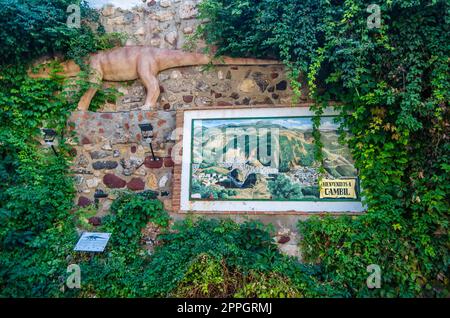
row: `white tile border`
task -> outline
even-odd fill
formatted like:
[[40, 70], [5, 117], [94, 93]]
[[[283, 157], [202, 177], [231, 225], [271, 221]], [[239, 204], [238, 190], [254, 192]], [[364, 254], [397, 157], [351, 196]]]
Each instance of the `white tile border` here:
[[[224, 212], [227, 211], [270, 212], [301, 212], [362, 212], [367, 208], [360, 202], [349, 201], [333, 202], [295, 201], [189, 201], [189, 193], [190, 171], [192, 119], [225, 118], [254, 117], [276, 117], [299, 116], [312, 116], [315, 114], [307, 107], [279, 107], [275, 108], [218, 109], [208, 110], [184, 110], [183, 143], [182, 170], [181, 175], [181, 186], [180, 211]], [[335, 111], [330, 108], [326, 108], [323, 115], [338, 115]]]

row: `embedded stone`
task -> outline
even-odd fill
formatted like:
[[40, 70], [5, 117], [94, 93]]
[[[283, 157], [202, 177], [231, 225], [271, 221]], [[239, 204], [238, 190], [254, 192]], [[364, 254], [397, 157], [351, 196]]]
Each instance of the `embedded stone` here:
[[171, 11], [162, 11], [152, 15], [152, 17], [153, 19], [158, 21], [161, 22], [169, 21], [173, 19], [174, 15]]
[[158, 181], [157, 183], [157, 178], [154, 174], [150, 174], [148, 177], [148, 181], [147, 184], [150, 189], [157, 189], [158, 185], [157, 187]]
[[82, 174], [91, 175], [93, 174], [92, 171], [88, 170], [88, 169], [77, 168], [72, 170], [72, 172], [75, 174]]
[[92, 164], [93, 169], [98, 170], [107, 169], [109, 170], [117, 168], [118, 164], [116, 161], [97, 161], [93, 163]]
[[218, 85], [214, 85], [214, 86], [217, 91], [224, 92], [230, 91], [232, 88], [231, 83], [228, 81], [221, 81], [216, 84]]
[[195, 31], [194, 30], [193, 28], [188, 26], [188, 27], [183, 28], [183, 33], [186, 34], [191, 34]]
[[88, 179], [86, 180], [86, 184], [88, 188], [96, 188], [100, 182], [101, 180], [98, 178], [91, 178], [93, 179]]
[[202, 91], [202, 92], [206, 92], [210, 90], [210, 86], [206, 83], [203, 81], [197, 81], [196, 85], [196, 89]]
[[124, 170], [123, 169], [123, 173], [125, 176], [129, 176], [132, 175], [144, 162], [144, 160], [145, 159], [133, 156], [128, 159], [121, 158], [120, 163]]
[[122, 172], [123, 174], [123, 175], [127, 176], [131, 176], [133, 174], [133, 170], [132, 169], [124, 168]]
[[88, 159], [82, 154], [78, 157], [78, 158], [75, 165], [78, 167], [87, 168], [87, 167], [89, 163]]
[[194, 18], [197, 14], [198, 11], [197, 10], [193, 1], [187, 1], [183, 3], [182, 3], [179, 9], [179, 15], [181, 19], [190, 19]]
[[122, 103], [125, 104], [129, 104], [134, 103], [141, 102], [143, 98], [138, 96], [128, 96], [130, 97], [126, 97], [122, 99]]
[[258, 102], [255, 104], [267, 104], [271, 105], [275, 103], [271, 100], [271, 98], [269, 97], [265, 97], [263, 101], [262, 102]]
[[120, 155], [120, 151], [118, 150], [114, 150], [113, 155], [113, 157], [119, 157]]
[[134, 174], [141, 176], [145, 176], [147, 173], [144, 167], [141, 167], [135, 171]]
[[110, 156], [110, 153], [105, 151], [92, 151], [94, 152], [90, 152], [90, 156], [92, 160], [102, 159]]
[[275, 73], [271, 73], [270, 75], [272, 79], [274, 79], [278, 77], [279, 75], [280, 74], [273, 72]]
[[272, 92], [270, 93], [274, 92], [275, 88], [272, 86], [268, 88], [268, 92]]
[[112, 147], [110, 143], [109, 142], [105, 144], [100, 148], [103, 150], [107, 151], [111, 151], [112, 149]]
[[92, 201], [86, 197], [82, 196], [80, 196], [78, 200], [77, 206], [78, 205], [80, 207], [85, 207], [92, 204]]
[[168, 122], [166, 121], [167, 120], [162, 119], [158, 120], [157, 125], [159, 128], [160, 128], [166, 124]]
[[287, 86], [287, 82], [286, 80], [282, 80], [284, 81], [280, 81], [277, 85], [276, 83], [276, 89], [281, 91], [286, 90]]
[[150, 45], [155, 47], [159, 47], [161, 43], [161, 39], [154, 37], [156, 38], [152, 38], [150, 41]]
[[158, 183], [159, 187], [162, 188], [166, 187], [168, 183], [170, 174], [166, 174], [164, 175], [160, 178], [160, 179]]
[[145, 28], [143, 27], [139, 27], [134, 33], [134, 35], [143, 35], [147, 32], [145, 32]]
[[219, 106], [231, 106], [234, 105], [228, 102], [222, 101], [220, 101], [216, 104]]
[[186, 103], [191, 103], [193, 100], [193, 96], [191, 95], [184, 95], [183, 97], [183, 101]]
[[101, 224], [101, 218], [99, 217], [94, 217], [96, 216], [89, 218], [88, 220], [89, 224], [93, 225], [94, 226], [100, 226]]
[[168, 33], [165, 37], [166, 42], [167, 42], [172, 45], [175, 45], [177, 41], [178, 37], [177, 33], [176, 31], [172, 31]]
[[240, 97], [238, 93], [234, 92], [229, 96], [234, 99], [239, 99], [239, 97]]
[[244, 79], [240, 85], [239, 86], [239, 90], [243, 92], [248, 93], [255, 91], [257, 85], [255, 81], [251, 79]]
[[123, 188], [126, 186], [127, 182], [113, 174], [106, 174], [103, 178], [103, 183], [109, 188]]
[[211, 106], [213, 103], [212, 99], [208, 97], [204, 96], [198, 96], [195, 101], [195, 104], [198, 106]]
[[170, 192], [168, 191], [161, 191], [160, 196], [162, 197], [166, 197], [170, 195]]
[[242, 100], [242, 103], [245, 105], [249, 105], [251, 100], [250, 98], [246, 97]]
[[168, 157], [164, 158], [164, 166], [167, 167], [173, 167], [174, 165], [174, 163], [171, 157]]
[[113, 119], [113, 115], [110, 113], [104, 113], [99, 116], [103, 119], [113, 120], [111, 119]]
[[139, 178], [133, 178], [128, 182], [127, 187], [127, 188], [131, 190], [136, 191], [144, 190], [145, 186], [145, 184], [143, 180]]
[[120, 126], [118, 124], [115, 128], [113, 135], [111, 137], [111, 143], [114, 145], [118, 144], [122, 144], [129, 143], [130, 141], [130, 136], [129, 132], [126, 131], [124, 126]]
[[251, 75], [260, 89], [261, 92], [264, 92], [269, 85], [269, 81], [266, 79], [264, 74], [260, 72], [256, 72]]
[[84, 181], [84, 177], [82, 176], [77, 175], [73, 177], [74, 181], [76, 185], [81, 185]]
[[171, 6], [171, 0], [161, 0], [160, 2], [160, 6], [166, 8]]
[[133, 147], [132, 145], [130, 149], [131, 153], [136, 153], [137, 149], [137, 148], [134, 144]]
[[84, 136], [83, 135], [81, 142], [82, 145], [91, 144], [91, 141], [88, 137]]
[[290, 241], [290, 237], [285, 235], [281, 236], [278, 240], [278, 243], [283, 244], [284, 244]]
[[172, 79], [178, 79], [182, 78], [182, 75], [180, 71], [175, 70], [171, 72], [170, 77]]
[[163, 164], [163, 160], [160, 158], [156, 158], [156, 160], [152, 160], [154, 159], [150, 156], [149, 156], [145, 158], [144, 165], [148, 168], [152, 169], [156, 169], [161, 168]]
[[231, 73], [232, 72], [228, 71], [227, 70], [226, 79], [229, 79], [229, 81], [232, 77]]
[[274, 93], [272, 95], [273, 100], [274, 99], [278, 99], [279, 97], [279, 95]]

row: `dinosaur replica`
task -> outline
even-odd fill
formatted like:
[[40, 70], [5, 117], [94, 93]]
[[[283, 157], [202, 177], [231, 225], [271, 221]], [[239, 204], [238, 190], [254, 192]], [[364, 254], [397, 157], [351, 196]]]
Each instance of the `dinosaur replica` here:
[[[160, 89], [157, 77], [158, 73], [167, 69], [184, 66], [189, 66], [206, 65], [211, 63], [215, 65], [270, 65], [281, 64], [279, 61], [248, 58], [239, 58], [223, 57], [215, 61], [207, 54], [185, 52], [180, 50], [161, 49], [148, 46], [127, 46], [99, 52], [90, 55], [87, 62], [91, 70], [89, 82], [95, 84], [101, 84], [102, 80], [111, 81], [126, 81], [140, 79], [146, 89], [147, 94], [144, 105], [142, 109], [148, 110], [156, 106], [157, 101], [160, 94]], [[69, 77], [75, 77], [80, 71], [80, 67], [73, 61], [61, 62], [63, 71], [57, 74]], [[78, 103], [78, 110], [87, 111], [92, 99], [97, 92], [97, 88], [92, 87], [87, 90]], [[29, 71], [28, 75], [33, 78], [49, 78], [49, 69], [45, 67], [36, 73]]]

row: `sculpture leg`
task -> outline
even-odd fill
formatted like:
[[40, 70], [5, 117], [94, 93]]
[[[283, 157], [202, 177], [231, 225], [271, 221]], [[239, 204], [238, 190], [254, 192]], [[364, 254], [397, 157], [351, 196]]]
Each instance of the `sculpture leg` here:
[[79, 101], [77, 109], [81, 111], [86, 111], [88, 110], [92, 99], [95, 95], [97, 91], [97, 89], [95, 88], [89, 88], [84, 94]]
[[147, 96], [146, 97], [145, 102], [142, 108], [144, 110], [149, 110], [156, 107], [156, 105], [160, 92], [159, 83], [157, 79], [153, 74], [149, 73], [143, 75], [141, 74], [140, 73], [140, 77], [145, 87], [147, 92]]
[[82, 111], [86, 111], [88, 110], [93, 97], [94, 97], [98, 89], [99, 88], [97, 88], [101, 83], [103, 77], [99, 67], [95, 68], [91, 65], [92, 69], [92, 73], [90, 77], [89, 82], [93, 84], [97, 87], [92, 87], [87, 90], [81, 98], [78, 104], [78, 110]]

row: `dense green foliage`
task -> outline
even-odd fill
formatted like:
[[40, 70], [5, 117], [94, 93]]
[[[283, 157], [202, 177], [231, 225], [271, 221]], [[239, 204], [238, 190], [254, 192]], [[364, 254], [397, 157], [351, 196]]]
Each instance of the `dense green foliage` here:
[[143, 192], [136, 195], [132, 193], [122, 193], [112, 204], [110, 210], [111, 214], [104, 218], [106, 223], [105, 228], [106, 231], [114, 234], [111, 241], [111, 244], [124, 252], [133, 253], [139, 247], [140, 239], [140, 231], [149, 221], [150, 218], [157, 226], [168, 227], [169, 217], [163, 208], [163, 204], [153, 196], [150, 196], [148, 192]]
[[149, 254], [144, 250], [142, 242], [142, 232], [149, 222], [162, 231], [169, 226], [169, 218], [160, 201], [156, 200], [152, 192], [143, 192], [138, 194], [122, 191], [117, 193], [117, 197], [111, 205], [111, 214], [102, 219], [102, 225], [94, 230], [113, 233], [105, 252], [90, 258], [82, 253], [75, 254], [71, 262], [80, 266], [81, 270], [81, 290], [68, 290], [66, 295], [81, 297], [126, 297], [147, 296], [142, 294], [145, 282], [143, 276], [150, 260]]
[[[328, 283], [322, 283], [320, 274], [314, 266], [301, 265], [297, 260], [281, 255], [271, 238], [270, 229], [257, 222], [248, 222], [238, 224], [230, 220], [196, 220], [188, 219], [174, 225], [170, 230], [163, 230], [152, 253], [145, 252], [139, 242], [130, 237], [128, 244], [128, 252], [116, 244], [110, 245], [105, 253], [96, 256], [89, 260], [84, 255], [75, 255], [71, 261], [81, 265], [82, 280], [80, 290], [66, 290], [64, 296], [91, 297], [267, 297], [293, 297], [338, 295]], [[140, 231], [144, 223], [134, 223], [123, 228], [121, 222], [115, 222], [115, 235], [124, 235], [128, 230]], [[126, 194], [127, 201], [137, 203], [143, 199], [135, 195], [131, 196]], [[150, 218], [145, 221], [158, 222], [158, 218]], [[135, 211], [141, 218], [145, 213]], [[105, 228], [111, 227], [107, 224]]]
[[[296, 92], [302, 81], [297, 75], [306, 74], [311, 95], [317, 101], [312, 108], [319, 117], [330, 100], [339, 102], [344, 126], [351, 133], [347, 138], [360, 173], [368, 214], [355, 218], [312, 219], [298, 225], [305, 237], [304, 244], [305, 254], [311, 261], [320, 262], [328, 278], [348, 296], [395, 296], [448, 295], [449, 271], [449, 226], [448, 221], [450, 184], [449, 178], [448, 104], [450, 88], [449, 69], [450, 21], [448, 1], [379, 1], [381, 16], [381, 28], [369, 28], [367, 22], [372, 19], [367, 9], [372, 1], [354, 0], [340, 1], [206, 0], [201, 3], [201, 16], [210, 20], [199, 30], [209, 43], [218, 47], [218, 54], [258, 56], [272, 56], [282, 59], [290, 68], [293, 87]], [[368, 275], [365, 268], [372, 263], [380, 265], [382, 272], [382, 289], [368, 290], [365, 282]], [[320, 134], [315, 130], [316, 159], [322, 160]]]
[[[95, 15], [86, 6], [82, 7], [83, 23], [81, 29], [69, 28], [66, 24], [66, 7], [74, 1], [31, 1], [1, 0], [0, 5], [0, 54], [2, 58], [0, 62], [0, 263], [0, 288], [2, 296], [57, 296], [68, 264], [66, 258], [70, 255], [77, 237], [71, 213], [75, 191], [73, 181], [69, 173], [70, 161], [74, 151], [64, 143], [67, 136], [65, 132], [67, 118], [76, 105], [71, 95], [70, 87], [59, 77], [55, 75], [59, 65], [53, 65], [54, 70], [50, 79], [31, 79], [26, 74], [30, 61], [43, 55], [62, 54], [80, 61], [89, 52], [112, 45], [99, 29], [96, 33], [87, 26], [86, 21], [95, 21]], [[39, 129], [43, 127], [54, 128], [58, 134], [58, 157], [46, 147], [41, 147], [42, 137]]]
[[[77, 210], [73, 205], [75, 189], [69, 168], [74, 151], [66, 143], [66, 121], [80, 93], [61, 77], [55, 75], [60, 67], [54, 63], [51, 79], [31, 79], [25, 75], [31, 61], [43, 55], [61, 54], [66, 57], [81, 61], [87, 53], [110, 46], [112, 42], [97, 29], [95, 33], [86, 25], [86, 18], [96, 18], [87, 7], [83, 7], [83, 21], [81, 29], [70, 29], [65, 23], [65, 10], [70, 1], [1, 1], [0, 25], [2, 34], [0, 92], [0, 221], [0, 297], [56, 297], [219, 296], [270, 296], [285, 297], [328, 294], [328, 284], [320, 284], [316, 270], [281, 255], [276, 248], [267, 229], [260, 224], [252, 222], [239, 225], [231, 221], [187, 221], [176, 226], [168, 233], [169, 217], [151, 191], [138, 194], [119, 192], [111, 207], [111, 214], [102, 219], [102, 226], [93, 228], [86, 219], [96, 214], [95, 205]], [[92, 255], [72, 251], [80, 232], [85, 230], [106, 231], [112, 232], [112, 237], [104, 253]], [[165, 231], [153, 254], [142, 247], [143, 232], [149, 221], [160, 231]], [[42, 145], [41, 127], [54, 128], [58, 134], [57, 157], [49, 148]], [[71, 289], [65, 284], [69, 274], [66, 267], [71, 264], [78, 264], [81, 270], [81, 289]], [[207, 194], [222, 197], [232, 192], [212, 193]], [[99, 103], [109, 95], [99, 93]]]
[[[62, 54], [68, 58], [80, 61], [89, 53], [94, 52], [105, 47], [107, 39], [103, 37], [104, 30], [100, 28], [96, 29], [93, 25], [97, 22], [99, 17], [96, 11], [88, 7], [84, 1], [60, 0], [0, 0], [0, 23], [0, 53], [1, 59], [0, 66], [24, 64], [42, 56], [52, 56], [56, 54]], [[76, 5], [80, 5], [82, 21], [80, 28], [67, 26], [67, 22], [69, 15], [66, 11], [69, 5]]]
[[[297, 260], [281, 255], [271, 237], [270, 229], [258, 222], [247, 222], [239, 224], [229, 220], [208, 220], [202, 219], [195, 221], [188, 219], [173, 226], [172, 231], [161, 236], [161, 245], [156, 248], [144, 278], [146, 288], [145, 295], [196, 297], [235, 297], [255, 295], [266, 296], [292, 297], [297, 296], [318, 296], [333, 293], [329, 285], [320, 283], [318, 272], [314, 267], [301, 265]], [[291, 286], [284, 291], [286, 285]]]
[[[66, 26], [66, 7], [74, 1], [0, 0], [0, 215], [0, 297], [49, 297], [226, 296], [288, 297], [299, 296], [448, 296], [449, 270], [449, 192], [448, 95], [450, 91], [449, 75], [449, 3], [445, 1], [381, 1], [381, 28], [369, 29], [367, 23], [369, 1], [355, 0], [340, 1], [204, 0], [201, 5], [201, 15], [210, 20], [199, 29], [209, 43], [218, 46], [218, 53], [239, 56], [275, 57], [285, 61], [289, 68], [293, 88], [297, 94], [304, 73], [316, 103], [312, 108], [316, 113], [315, 124], [317, 128], [324, 107], [332, 100], [340, 102], [343, 125], [351, 134], [346, 137], [359, 170], [368, 213], [359, 217], [315, 218], [299, 223], [305, 259], [317, 265], [304, 265], [279, 253], [271, 238], [270, 230], [258, 223], [248, 222], [240, 225], [230, 221], [185, 221], [167, 230], [169, 220], [160, 203], [148, 195], [120, 194], [112, 206], [112, 215], [104, 219], [103, 229], [115, 233], [105, 253], [94, 257], [72, 251], [78, 236], [75, 225], [84, 228], [80, 218], [85, 211], [75, 211], [73, 206], [74, 188], [69, 168], [73, 151], [65, 144], [67, 115], [75, 108], [76, 95], [58, 75], [47, 79], [31, 79], [24, 75], [30, 61], [43, 55], [59, 54], [80, 61], [89, 53], [114, 45], [101, 29], [92, 30], [87, 22], [96, 22], [96, 13], [82, 5], [83, 24], [80, 30]], [[151, 255], [141, 247], [142, 230], [149, 221], [164, 232]], [[55, 128], [59, 136], [58, 157], [41, 145], [40, 127]], [[68, 264], [80, 264], [82, 289], [63, 289]], [[366, 267], [371, 264], [379, 264], [382, 271], [381, 289], [369, 290], [366, 285]], [[316, 159], [322, 160], [320, 134], [314, 130]], [[231, 195], [203, 189], [204, 197]], [[100, 104], [109, 94], [98, 94]], [[274, 190], [278, 188], [288, 186], [280, 181]]]

